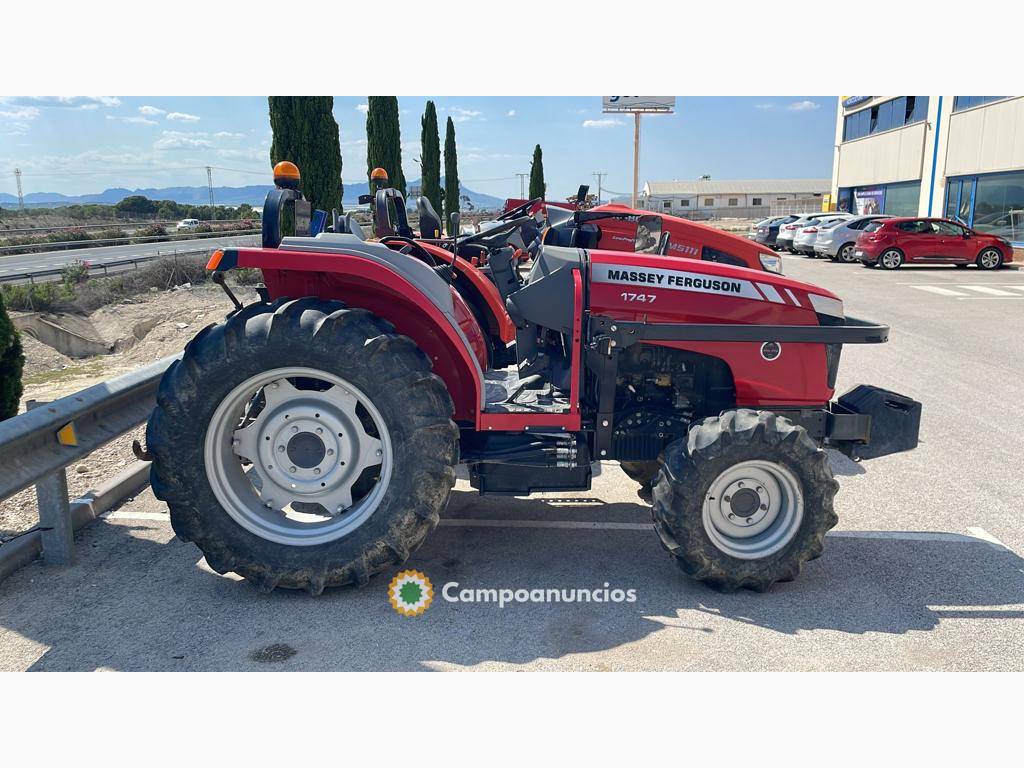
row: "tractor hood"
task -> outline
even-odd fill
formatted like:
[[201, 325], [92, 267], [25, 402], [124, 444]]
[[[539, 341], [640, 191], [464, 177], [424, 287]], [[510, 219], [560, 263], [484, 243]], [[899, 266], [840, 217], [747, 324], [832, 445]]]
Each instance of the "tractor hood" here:
[[833, 322], [844, 317], [843, 302], [829, 290], [777, 274], [707, 261], [649, 254], [635, 254], [616, 251], [590, 250], [590, 279], [596, 304], [608, 304], [604, 309], [641, 311], [648, 316], [697, 314], [723, 322], [744, 323], [774, 321], [801, 323]]

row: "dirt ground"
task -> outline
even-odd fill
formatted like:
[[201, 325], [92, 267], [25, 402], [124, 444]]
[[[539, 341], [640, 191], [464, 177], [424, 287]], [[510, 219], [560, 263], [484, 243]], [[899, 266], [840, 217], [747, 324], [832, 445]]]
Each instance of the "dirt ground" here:
[[[22, 402], [32, 399], [50, 401], [73, 393], [176, 353], [205, 325], [218, 321], [232, 308], [221, 289], [211, 285], [195, 287], [184, 287], [137, 296], [118, 304], [104, 307], [79, 320], [87, 321], [99, 339], [111, 345], [115, 351], [111, 354], [82, 359], [72, 359], [26, 334], [21, 334], [26, 359]], [[76, 498], [108, 479], [133, 461], [131, 440], [142, 437], [144, 426], [106, 445], [67, 470], [70, 497]], [[0, 540], [33, 527], [38, 519], [34, 488], [28, 488], [0, 504]], [[248, 300], [247, 288], [237, 288], [238, 294]]]

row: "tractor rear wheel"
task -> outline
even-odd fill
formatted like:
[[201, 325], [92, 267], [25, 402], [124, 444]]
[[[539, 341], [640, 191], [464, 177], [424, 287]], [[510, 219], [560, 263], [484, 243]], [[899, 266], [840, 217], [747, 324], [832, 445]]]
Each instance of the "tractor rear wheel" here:
[[348, 309], [340, 302], [309, 298], [249, 305], [222, 323], [201, 330], [163, 377], [147, 430], [147, 443], [154, 457], [150, 476], [155, 495], [168, 503], [175, 534], [201, 548], [210, 567], [219, 573], [235, 572], [267, 592], [279, 586], [319, 594], [325, 587], [366, 583], [371, 576], [407, 559], [437, 524], [454, 484], [454, 468], [458, 459], [458, 431], [452, 420], [453, 404], [442, 381], [432, 373], [429, 359], [409, 338], [396, 334], [391, 324], [363, 309]]
[[805, 562], [822, 554], [825, 533], [838, 522], [832, 503], [839, 484], [833, 479], [825, 453], [801, 427], [776, 414], [742, 409], [709, 418], [691, 427], [688, 437], [671, 444], [664, 449], [662, 466], [653, 487], [653, 512], [655, 527], [664, 545], [684, 573], [724, 592], [746, 587], [762, 592], [775, 582], [795, 579]]

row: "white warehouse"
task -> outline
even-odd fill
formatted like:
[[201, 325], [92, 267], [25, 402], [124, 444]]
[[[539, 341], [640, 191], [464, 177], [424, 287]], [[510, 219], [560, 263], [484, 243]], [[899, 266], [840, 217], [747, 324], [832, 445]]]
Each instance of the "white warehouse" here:
[[821, 210], [823, 196], [829, 194], [831, 179], [737, 180], [700, 179], [692, 181], [645, 181], [638, 205], [642, 208], [694, 219], [733, 217], [748, 218], [765, 217], [774, 213], [805, 212]]

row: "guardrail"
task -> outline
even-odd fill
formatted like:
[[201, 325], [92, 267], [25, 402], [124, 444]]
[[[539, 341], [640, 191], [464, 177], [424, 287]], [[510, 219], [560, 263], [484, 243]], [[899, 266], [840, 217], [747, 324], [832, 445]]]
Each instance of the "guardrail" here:
[[120, 238], [35, 243], [31, 244], [0, 246], [0, 256], [44, 253], [50, 250], [85, 250], [119, 244], [142, 244], [148, 242], [173, 242], [177, 240], [192, 240], [239, 236], [258, 233], [260, 229], [256, 227], [236, 230], [224, 230], [198, 233], [192, 232], [145, 236], [128, 236]]
[[[89, 276], [105, 276], [114, 272], [123, 272], [125, 267], [133, 267], [138, 270], [139, 265], [158, 260], [173, 257], [209, 254], [210, 248], [203, 249], [171, 250], [120, 260], [88, 264]], [[7, 282], [22, 282], [26, 281], [31, 284], [39, 280], [46, 282], [45, 278], [52, 280], [60, 279], [66, 266], [19, 273], [0, 275], [0, 283]]]
[[[12, 568], [4, 566], [13, 559], [40, 550], [46, 563], [57, 565], [71, 564], [75, 561], [73, 545], [74, 520], [67, 486], [66, 467], [144, 422], [154, 407], [156, 391], [162, 374], [178, 356], [171, 356], [132, 372], [49, 403], [30, 403], [30, 410], [0, 423], [0, 502], [29, 486], [35, 485], [39, 512], [39, 526], [30, 533], [0, 545], [0, 576]], [[130, 485], [134, 477], [123, 476], [119, 479], [123, 486]]]
[[[59, 226], [49, 226], [8, 229], [0, 229], [0, 237], [14, 236], [41, 235], [48, 233], [73, 230], [108, 229], [124, 229], [136, 227], [175, 225], [181, 220], [173, 219], [171, 220], [113, 220], [100, 224], [83, 224]], [[227, 224], [244, 222], [254, 220], [251, 218], [245, 219], [230, 219], [198, 220], [203, 224]]]

